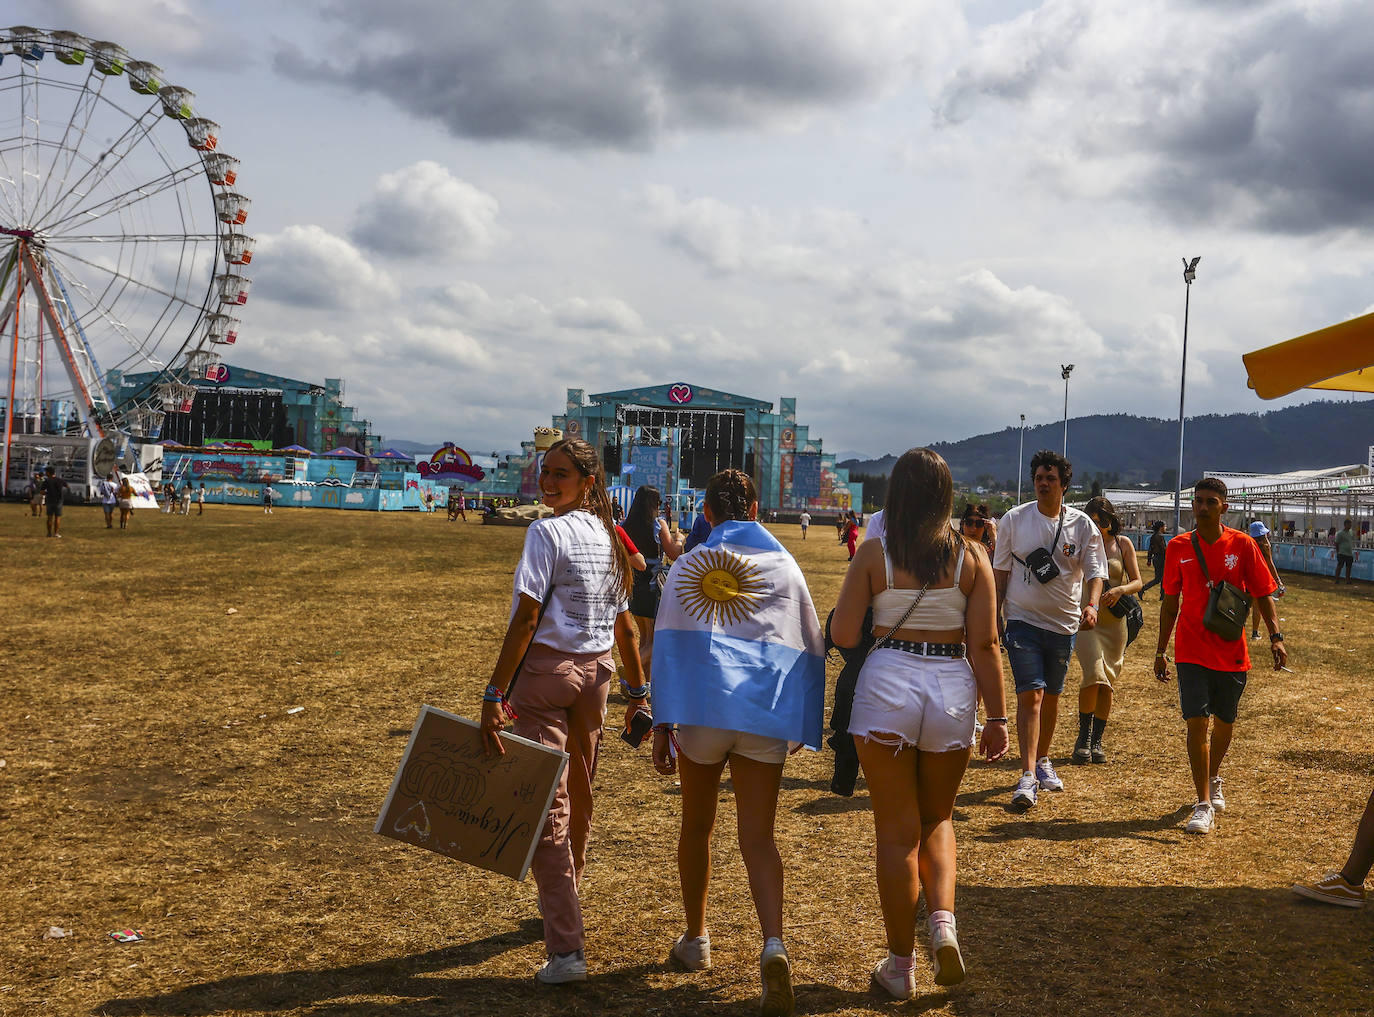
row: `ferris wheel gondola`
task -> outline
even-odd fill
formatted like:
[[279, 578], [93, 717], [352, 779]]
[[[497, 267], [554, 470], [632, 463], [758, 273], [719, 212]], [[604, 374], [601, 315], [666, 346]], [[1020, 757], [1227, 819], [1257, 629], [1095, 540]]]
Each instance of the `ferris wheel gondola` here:
[[[0, 492], [12, 487], [11, 451], [30, 436], [70, 434], [96, 439], [156, 441], [166, 412], [185, 412], [194, 396], [193, 378], [218, 377], [219, 350], [237, 340], [240, 309], [248, 297], [254, 239], [243, 231], [251, 201], [239, 188], [240, 160], [219, 149], [220, 126], [199, 113], [192, 91], [167, 82], [159, 65], [133, 57], [118, 42], [89, 40], [77, 33], [19, 26], [0, 30], [0, 396], [3, 400], [3, 458], [0, 462]], [[130, 392], [119, 385], [123, 376], [136, 374], [157, 379]]]

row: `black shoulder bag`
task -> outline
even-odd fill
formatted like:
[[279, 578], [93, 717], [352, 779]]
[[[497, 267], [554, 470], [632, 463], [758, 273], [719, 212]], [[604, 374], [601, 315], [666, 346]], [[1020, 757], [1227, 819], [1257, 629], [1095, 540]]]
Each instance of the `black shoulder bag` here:
[[1057, 528], [1049, 549], [1037, 548], [1030, 552], [1024, 561], [1013, 552], [1012, 557], [1032, 574], [1042, 585], [1050, 582], [1061, 574], [1057, 565], [1053, 560], [1053, 550], [1057, 546], [1064, 522], [1065, 510], [1061, 507]]
[[1201, 549], [1196, 531], [1191, 535], [1191, 542], [1210, 592], [1203, 618], [1204, 627], [1226, 641], [1237, 641], [1244, 637], [1246, 623], [1254, 598], [1243, 590], [1225, 581], [1217, 583], [1212, 581]]

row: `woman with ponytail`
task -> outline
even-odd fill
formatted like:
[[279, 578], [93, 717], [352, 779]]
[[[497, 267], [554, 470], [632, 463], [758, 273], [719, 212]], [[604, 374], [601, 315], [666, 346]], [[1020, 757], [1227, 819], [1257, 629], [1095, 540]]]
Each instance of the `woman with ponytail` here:
[[710, 847], [723, 771], [728, 762], [736, 801], [739, 844], [763, 938], [760, 960], [762, 1014], [780, 1017], [793, 1011], [790, 961], [783, 943], [783, 867], [774, 839], [774, 820], [784, 764], [790, 750], [803, 745], [819, 749], [823, 722], [824, 638], [803, 576], [793, 557], [756, 521], [759, 501], [750, 477], [732, 468], [715, 475], [706, 486], [704, 510], [713, 527], [704, 542], [677, 559], [667, 580], [657, 620], [654, 650], [654, 765], [663, 775], [680, 770], [682, 813], [677, 858], [687, 928], [671, 948], [674, 958], [691, 971], [712, 966], [706, 911], [710, 871]]
[[602, 467], [594, 447], [574, 437], [553, 445], [544, 456], [540, 472], [542, 500], [556, 515], [531, 523], [516, 574], [509, 627], [483, 699], [481, 732], [489, 754], [503, 753], [499, 735], [509, 717], [515, 734], [568, 753], [569, 758], [538, 842], [531, 867], [538, 889], [548, 959], [535, 976], [546, 985], [585, 980], [584, 935], [578, 888], [585, 864], [592, 817], [592, 788], [611, 679], [615, 673], [611, 645], [621, 650], [630, 701], [626, 721], [644, 704], [647, 694], [626, 602], [631, 574], [625, 548], [616, 535]]
[[915, 924], [919, 892], [925, 890], [935, 984], [951, 986], [966, 976], [955, 928], [955, 841], [952, 814], [956, 793], [970, 758], [978, 690], [989, 712], [980, 747], [990, 761], [1006, 754], [1008, 731], [997, 629], [994, 577], [985, 547], [951, 530], [952, 479], [946, 462], [930, 449], [906, 451], [893, 468], [885, 508], [885, 535], [862, 544], [846, 575], [831, 622], [831, 638], [838, 647], [858, 646], [866, 610], [873, 609], [873, 635], [880, 640], [867, 656], [857, 680], [849, 726], [869, 787], [877, 840], [877, 881], [889, 952], [872, 973], [873, 983], [899, 1000], [916, 996], [914, 969]]

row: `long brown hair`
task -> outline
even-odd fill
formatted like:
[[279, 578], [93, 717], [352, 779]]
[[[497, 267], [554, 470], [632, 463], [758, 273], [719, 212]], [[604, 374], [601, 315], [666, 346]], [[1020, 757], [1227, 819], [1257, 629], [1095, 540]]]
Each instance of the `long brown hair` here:
[[552, 445], [544, 456], [557, 452], [564, 454], [583, 477], [592, 477], [594, 482], [587, 496], [585, 508], [600, 519], [607, 531], [613, 551], [612, 572], [619, 587], [628, 595], [631, 589], [632, 573], [627, 552], [616, 531], [610, 499], [606, 488], [603, 467], [597, 451], [591, 444], [580, 438], [567, 438]]
[[942, 457], [928, 448], [915, 448], [904, 453], [893, 468], [888, 487], [884, 518], [886, 547], [894, 566], [913, 575], [919, 582], [932, 584], [939, 581], [956, 556], [958, 546], [970, 543], [951, 528], [953, 485], [949, 467]]

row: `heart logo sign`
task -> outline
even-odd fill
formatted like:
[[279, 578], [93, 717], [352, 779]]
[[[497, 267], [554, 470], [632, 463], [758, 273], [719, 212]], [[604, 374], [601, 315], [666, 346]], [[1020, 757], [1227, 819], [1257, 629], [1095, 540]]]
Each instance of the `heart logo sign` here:
[[689, 385], [679, 383], [670, 387], [668, 394], [670, 401], [677, 404], [685, 404], [690, 402], [693, 397], [693, 393], [692, 389]]
[[422, 842], [428, 840], [431, 834], [431, 825], [424, 802], [418, 802], [397, 819], [394, 825], [395, 832], [402, 835], [413, 832], [416, 837]]

